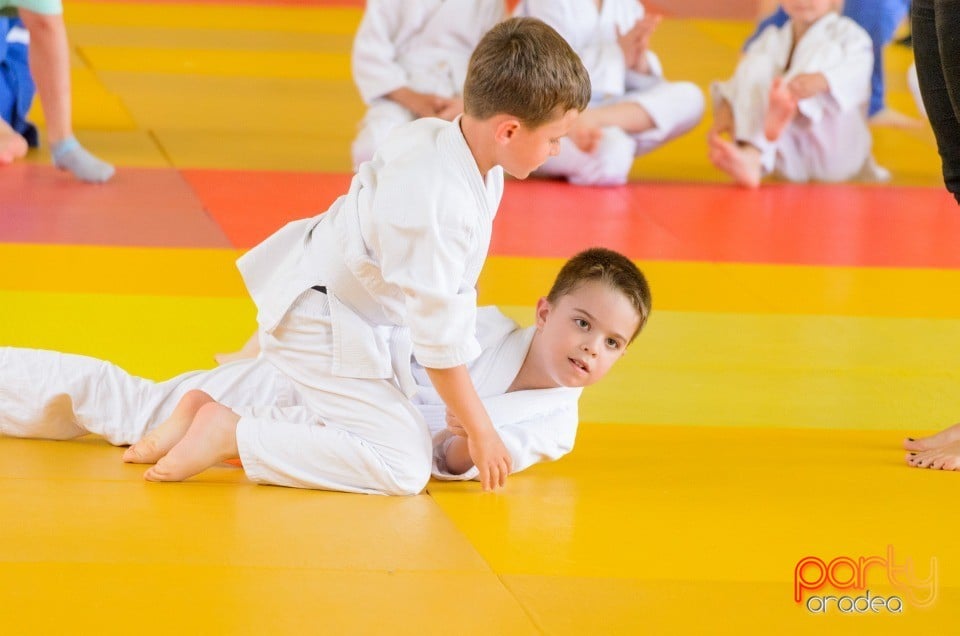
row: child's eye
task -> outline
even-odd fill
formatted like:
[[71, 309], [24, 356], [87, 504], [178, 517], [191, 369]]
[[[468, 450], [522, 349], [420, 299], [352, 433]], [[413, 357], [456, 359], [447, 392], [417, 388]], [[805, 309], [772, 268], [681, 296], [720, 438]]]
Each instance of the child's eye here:
[[589, 328], [589, 324], [585, 319], [579, 318], [574, 319], [576, 325], [582, 329], [587, 329]]
[[610, 348], [615, 350], [620, 348], [620, 344], [618, 340], [612, 338], [608, 338], [607, 341], [607, 346]]

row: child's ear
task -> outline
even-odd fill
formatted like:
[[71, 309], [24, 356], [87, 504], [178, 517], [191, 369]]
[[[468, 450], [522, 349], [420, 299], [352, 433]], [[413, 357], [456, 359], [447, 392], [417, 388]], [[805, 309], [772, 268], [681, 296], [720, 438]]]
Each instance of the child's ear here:
[[549, 314], [552, 310], [552, 306], [549, 300], [545, 297], [541, 297], [537, 302], [536, 309], [536, 326], [538, 329], [542, 328]]
[[497, 143], [504, 145], [514, 138], [521, 125], [518, 119], [508, 116], [499, 121], [495, 129], [495, 136]]

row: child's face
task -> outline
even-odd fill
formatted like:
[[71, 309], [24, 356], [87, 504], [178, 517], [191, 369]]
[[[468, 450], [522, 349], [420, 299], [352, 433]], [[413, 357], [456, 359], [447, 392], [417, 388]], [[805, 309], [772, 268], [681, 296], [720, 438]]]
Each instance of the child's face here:
[[545, 299], [540, 300], [537, 307], [537, 318], [540, 358], [543, 373], [556, 385], [571, 387], [584, 387], [599, 381], [625, 352], [627, 344], [639, 326], [640, 316], [628, 298], [622, 293], [599, 281], [589, 281], [580, 285], [553, 304]]
[[518, 179], [523, 179], [542, 165], [549, 157], [558, 155], [560, 148], [560, 139], [567, 135], [579, 114], [578, 110], [572, 109], [562, 116], [533, 129], [519, 124], [503, 142], [500, 151], [499, 163], [507, 173]]
[[795, 22], [799, 22], [805, 24], [812, 24], [837, 7], [837, 0], [783, 0], [781, 3], [785, 13]]

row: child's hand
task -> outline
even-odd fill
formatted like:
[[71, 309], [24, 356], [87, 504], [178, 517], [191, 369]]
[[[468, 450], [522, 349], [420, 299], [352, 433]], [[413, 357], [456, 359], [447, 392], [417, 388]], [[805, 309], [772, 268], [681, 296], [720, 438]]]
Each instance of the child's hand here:
[[453, 434], [460, 437], [467, 438], [468, 436], [459, 419], [447, 409], [446, 414], [446, 425], [448, 430]]
[[661, 21], [663, 16], [655, 14], [646, 14], [642, 20], [638, 21], [634, 27], [636, 34], [638, 46], [638, 54], [636, 62], [630, 68], [638, 73], [645, 74], [650, 74], [650, 65], [646, 54], [649, 49], [649, 45], [651, 37]]
[[617, 29], [617, 40], [623, 54], [626, 67], [631, 69], [636, 65], [641, 52], [640, 48], [640, 44], [636, 35], [637, 24], [635, 26], [623, 34]]
[[630, 30], [622, 34], [618, 32], [618, 41], [623, 51], [627, 68], [643, 74], [650, 73], [649, 63], [646, 55], [651, 37], [662, 19], [662, 16], [655, 14], [646, 14], [643, 19], [637, 21]]
[[463, 100], [459, 97], [453, 97], [449, 98], [439, 98], [441, 102], [441, 106], [435, 116], [444, 120], [451, 121], [463, 112]]
[[809, 73], [795, 75], [787, 84], [788, 88], [795, 99], [800, 100], [814, 96], [829, 90], [829, 85], [825, 76], [821, 73]]
[[421, 93], [408, 88], [401, 88], [393, 91], [385, 96], [408, 109], [417, 117], [436, 117], [446, 104], [446, 100], [438, 95], [426, 93]]
[[512, 460], [505, 446], [496, 432], [492, 427], [478, 435], [467, 438], [468, 449], [470, 456], [480, 473], [480, 480], [485, 491], [495, 490], [505, 485], [507, 477], [512, 469]]
[[728, 135], [733, 137], [734, 129], [734, 122], [732, 110], [728, 102], [722, 100], [715, 106], [713, 122], [708, 132], [708, 137]]

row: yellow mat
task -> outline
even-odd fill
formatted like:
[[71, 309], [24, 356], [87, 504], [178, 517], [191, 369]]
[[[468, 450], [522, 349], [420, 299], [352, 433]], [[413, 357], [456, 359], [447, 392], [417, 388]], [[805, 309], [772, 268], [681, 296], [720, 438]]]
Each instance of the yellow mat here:
[[[559, 634], [853, 634], [952, 633], [960, 622], [960, 542], [956, 541], [958, 475], [906, 468], [899, 442], [904, 435], [938, 428], [960, 417], [957, 362], [960, 352], [960, 280], [954, 270], [642, 262], [655, 291], [655, 310], [650, 324], [606, 382], [585, 392], [577, 448], [568, 458], [514, 476], [503, 494], [482, 494], [476, 484], [431, 483], [428, 495], [397, 499], [254, 486], [235, 467], [217, 467], [183, 484], [143, 483], [143, 467], [121, 464], [118, 450], [95, 438], [60, 443], [0, 438], [0, 634]], [[174, 3], [69, 2], [65, 11], [73, 47], [75, 121], [80, 139], [120, 167], [350, 171], [348, 145], [363, 110], [346, 66], [359, 9]], [[106, 358], [137, 374], [157, 379], [213, 364], [213, 353], [238, 348], [254, 329], [254, 312], [232, 264], [240, 251], [0, 244], [0, 331], [4, 345], [50, 348]], [[731, 72], [749, 23], [667, 19], [653, 42], [671, 77], [694, 80], [701, 88]], [[876, 566], [863, 581], [874, 598], [905, 597], [902, 612], [844, 612], [838, 598], [862, 596], [866, 590], [807, 586], [804, 599], [835, 597], [824, 616], [795, 601], [796, 567], [806, 557], [838, 563], [833, 582], [850, 578], [843, 558], [889, 560], [916, 587], [895, 587], [887, 569]], [[498, 304], [525, 325], [560, 264], [558, 259], [493, 257], [480, 280], [481, 302]], [[894, 171], [894, 183], [941, 187], [931, 132], [876, 129], [876, 158]], [[705, 157], [705, 121], [697, 130], [636, 163], [633, 177], [653, 180], [722, 181]], [[903, 79], [911, 54], [891, 47], [888, 59], [889, 103], [909, 114], [916, 113]], [[917, 607], [911, 592], [935, 594], [931, 607]], [[50, 161], [44, 149], [28, 161]]]

